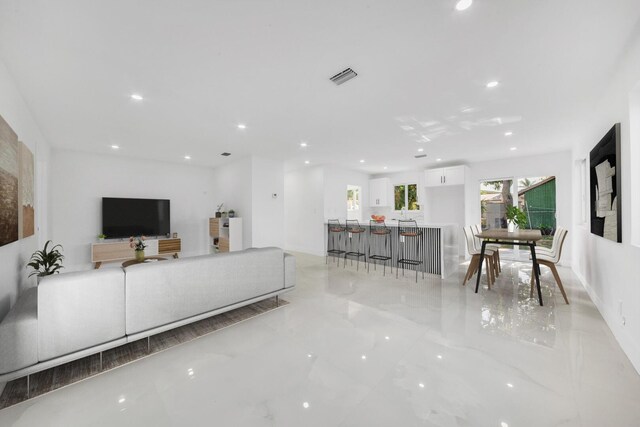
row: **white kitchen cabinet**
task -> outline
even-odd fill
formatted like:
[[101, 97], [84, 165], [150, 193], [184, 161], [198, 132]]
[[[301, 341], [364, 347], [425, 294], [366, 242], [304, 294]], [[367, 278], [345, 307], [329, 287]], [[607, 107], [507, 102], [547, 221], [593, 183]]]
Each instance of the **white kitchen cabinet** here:
[[464, 185], [466, 166], [462, 165], [458, 166], [452, 166], [443, 168], [431, 169], [425, 171], [425, 185], [428, 187], [447, 186], [456, 185]]
[[386, 178], [379, 178], [377, 179], [373, 179], [369, 181], [369, 189], [370, 207], [384, 207], [389, 206], [390, 179]]

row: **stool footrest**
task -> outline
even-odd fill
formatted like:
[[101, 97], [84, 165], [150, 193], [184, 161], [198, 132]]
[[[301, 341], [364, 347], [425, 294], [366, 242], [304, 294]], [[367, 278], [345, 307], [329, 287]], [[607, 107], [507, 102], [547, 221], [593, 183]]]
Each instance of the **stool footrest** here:
[[334, 249], [331, 249], [327, 250], [327, 253], [336, 254], [344, 254], [345, 252], [344, 250]]
[[391, 256], [375, 255], [370, 255], [369, 258], [375, 260], [380, 260], [384, 261], [391, 260], [392, 258]]
[[417, 260], [405, 259], [401, 259], [396, 262], [399, 264], [418, 265], [422, 264], [422, 261]]
[[360, 257], [365, 256], [367, 255], [365, 253], [355, 252], [346, 252], [345, 255], [348, 256], [356, 256]]

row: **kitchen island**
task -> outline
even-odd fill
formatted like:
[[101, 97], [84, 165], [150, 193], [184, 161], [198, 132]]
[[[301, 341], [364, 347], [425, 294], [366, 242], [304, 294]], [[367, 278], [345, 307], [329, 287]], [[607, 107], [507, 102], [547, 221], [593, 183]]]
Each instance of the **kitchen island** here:
[[[418, 222], [417, 226], [422, 231], [421, 242], [423, 257], [422, 264], [417, 266], [405, 266], [405, 270], [415, 271], [416, 267], [420, 271], [445, 278], [457, 271], [459, 263], [458, 238], [460, 225], [456, 224], [431, 224]], [[368, 254], [380, 254], [385, 251], [383, 238], [376, 236], [372, 238], [368, 221], [360, 226], [365, 229], [361, 239], [359, 251]], [[398, 222], [391, 220], [384, 223], [390, 229], [391, 255], [391, 265], [395, 270], [397, 266], [399, 238], [398, 233]], [[328, 244], [328, 223], [325, 222], [325, 252]], [[415, 253], [414, 245], [409, 245], [405, 254], [410, 255]], [[358, 235], [352, 234], [354, 249], [358, 241]], [[368, 262], [382, 264], [383, 261], [370, 260], [366, 258]], [[341, 225], [346, 224], [341, 219]], [[338, 255], [328, 254], [332, 257]], [[344, 257], [343, 253], [340, 257]]]

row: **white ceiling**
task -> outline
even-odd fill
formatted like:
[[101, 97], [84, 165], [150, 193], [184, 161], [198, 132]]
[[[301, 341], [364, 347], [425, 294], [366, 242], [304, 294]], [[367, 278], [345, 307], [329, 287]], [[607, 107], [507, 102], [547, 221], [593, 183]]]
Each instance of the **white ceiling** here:
[[[53, 146], [109, 154], [113, 143], [121, 146], [118, 155], [182, 162], [184, 154], [192, 155], [192, 164], [213, 166], [251, 154], [286, 160], [288, 168], [304, 167], [304, 159], [314, 164], [330, 163], [373, 173], [429, 166], [439, 157], [445, 162], [471, 161], [569, 149], [585, 111], [592, 107], [640, 20], [639, 0], [476, 0], [470, 9], [457, 13], [454, 0], [339, 1], [283, 0], [223, 0], [53, 1], [1, 0], [0, 5], [0, 56], [14, 77], [43, 132]], [[360, 76], [337, 87], [328, 78], [349, 66]], [[414, 160], [418, 148], [423, 146], [427, 159]], [[501, 83], [497, 88], [487, 89], [484, 84], [495, 79]], [[144, 101], [131, 100], [131, 93], [142, 93]], [[225, 150], [233, 154], [228, 159], [218, 155]], [[304, 150], [298, 146], [302, 139], [310, 145]], [[247, 130], [237, 130], [237, 123], [246, 123]], [[416, 142], [426, 135], [428, 142]]]

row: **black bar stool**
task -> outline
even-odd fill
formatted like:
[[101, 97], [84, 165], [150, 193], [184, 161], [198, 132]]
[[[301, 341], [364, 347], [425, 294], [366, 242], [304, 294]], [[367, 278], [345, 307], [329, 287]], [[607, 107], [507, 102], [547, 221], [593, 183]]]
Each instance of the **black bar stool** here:
[[335, 219], [336, 220], [328, 220], [328, 234], [327, 249], [326, 262], [328, 265], [328, 258], [330, 254], [338, 258], [338, 267], [339, 265], [339, 260], [341, 255], [345, 253], [344, 247], [342, 243], [342, 237], [346, 230], [346, 227], [341, 224], [339, 220]]
[[[386, 264], [388, 260], [392, 271], [393, 268], [392, 263], [392, 252], [391, 229], [387, 227], [383, 220], [381, 223], [370, 219], [370, 227], [368, 253], [367, 273], [368, 271], [369, 273], [370, 261], [374, 259], [374, 270], [376, 267], [377, 261], [383, 261], [383, 275], [386, 275]], [[372, 246], [374, 254], [372, 254]]]
[[[422, 237], [423, 231], [419, 229], [415, 220], [398, 220], [398, 256], [396, 272], [396, 277], [398, 277], [398, 271], [401, 265], [404, 276], [405, 265], [415, 266], [416, 274], [416, 284], [418, 277], [418, 271], [423, 263], [424, 257], [423, 250]], [[424, 269], [421, 274], [424, 280]]]
[[[346, 220], [346, 228], [347, 238], [345, 246], [345, 261], [344, 265], [346, 268], [346, 261], [348, 256], [355, 256], [357, 259], [357, 270], [359, 270], [359, 262], [361, 257], [365, 257], [365, 264], [367, 261], [366, 254], [362, 246], [362, 242], [361, 237], [365, 232], [365, 228], [360, 226], [359, 222], [356, 220]], [[356, 249], [354, 250], [353, 246], [356, 234], [357, 238]]]

